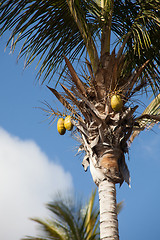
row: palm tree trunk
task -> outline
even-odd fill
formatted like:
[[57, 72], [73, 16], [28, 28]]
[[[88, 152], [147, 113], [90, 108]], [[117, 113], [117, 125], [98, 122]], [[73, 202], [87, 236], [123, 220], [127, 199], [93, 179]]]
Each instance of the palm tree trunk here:
[[100, 214], [100, 239], [103, 240], [117, 240], [119, 239], [118, 226], [117, 212], [116, 205], [116, 190], [115, 185], [112, 181], [108, 180], [105, 179], [99, 183], [99, 194]]

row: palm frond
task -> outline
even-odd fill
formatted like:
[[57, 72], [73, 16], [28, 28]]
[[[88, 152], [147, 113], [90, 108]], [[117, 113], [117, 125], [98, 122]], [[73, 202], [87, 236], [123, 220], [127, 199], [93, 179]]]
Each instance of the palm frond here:
[[[70, 236], [74, 237], [72, 238], [78, 240], [78, 234], [77, 224], [75, 220], [74, 216], [71, 211], [69, 207], [61, 201], [62, 202], [58, 201], [60, 202], [56, 202], [49, 204], [47, 204], [48, 209], [57, 216], [58, 220], [57, 220], [60, 225], [65, 226], [65, 228], [69, 230], [69, 233], [71, 230]], [[67, 234], [69, 234], [68, 232]]]
[[49, 81], [58, 69], [63, 69], [64, 65], [63, 59], [64, 61], [63, 55], [69, 56], [69, 59], [74, 60], [81, 57], [86, 47], [93, 66], [91, 67], [96, 68], [98, 62], [98, 56], [94, 40], [94, 35], [96, 35], [98, 25], [93, 23], [98, 10], [97, 5], [94, 0], [86, 1], [74, 1], [74, 4], [70, 1], [60, 0], [55, 0], [54, 2], [51, 0], [46, 1], [40, 0], [41, 1], [25, 0], [2, 0], [0, 7], [0, 35], [4, 34], [7, 30], [12, 30], [11, 35], [7, 43], [7, 45], [11, 44], [11, 50], [13, 51], [19, 42], [23, 43], [19, 54], [19, 58], [25, 56], [25, 65], [29, 66], [36, 58], [39, 66], [37, 77], [43, 76], [43, 80], [45, 80], [50, 76]]
[[56, 222], [54, 223], [48, 220], [49, 221], [44, 221], [40, 219], [36, 218], [32, 218], [34, 219], [30, 219], [32, 220], [40, 225], [42, 230], [45, 234], [46, 235], [45, 237], [47, 238], [61, 240], [66, 240], [66, 234], [64, 228], [65, 227], [62, 227], [58, 224]]
[[128, 96], [126, 97], [129, 97], [132, 90], [132, 94], [131, 94], [132, 96], [135, 92], [135, 90], [133, 88], [134, 86], [137, 82], [137, 80], [141, 75], [149, 61], [148, 59], [137, 71], [135, 71], [129, 79], [128, 84], [128, 90], [126, 95]]
[[[90, 5], [95, 5], [95, 2], [90, 0], [88, 1], [79, 1], [67, 0], [68, 5], [70, 9], [70, 11], [78, 27], [85, 44], [92, 66], [92, 67], [95, 74], [98, 69], [99, 59], [98, 54], [94, 41], [92, 37], [92, 33], [90, 29], [89, 25], [87, 21], [87, 14], [90, 15], [91, 11], [93, 8], [91, 9]], [[88, 12], [85, 10], [89, 9], [90, 11]]]
[[20, 42], [24, 42], [19, 55], [20, 57], [25, 56], [26, 60], [25, 61], [27, 66], [33, 62], [35, 58], [39, 59], [38, 64], [41, 63], [41, 65], [38, 74], [38, 78], [44, 73], [44, 81], [50, 74], [50, 79], [56, 71], [63, 65], [62, 63], [64, 59], [62, 54], [68, 55], [73, 60], [80, 54], [84, 51], [84, 45], [83, 39], [75, 22], [73, 18], [70, 13], [68, 5], [65, 0], [55, 0], [54, 2], [50, 0], [46, 1], [18, 0], [15, 1], [3, 0], [0, 7], [0, 36], [6, 31], [11, 29], [12, 32], [7, 44], [11, 43], [11, 50], [14, 50], [16, 45]]
[[[83, 107], [77, 99], [70, 90], [65, 87], [65, 86], [61, 84], [61, 85], [63, 89], [66, 93], [68, 97], [73, 103], [73, 104], [77, 106], [79, 110], [83, 113]], [[81, 121], [83, 122], [82, 118]]]
[[98, 225], [96, 223], [98, 219], [99, 215], [99, 211], [98, 209], [94, 209], [95, 198], [96, 194], [96, 189], [92, 194], [90, 198], [86, 213], [85, 224], [87, 235], [87, 236], [86, 240], [89, 240], [92, 235], [96, 234]]
[[49, 87], [50, 86], [47, 86], [48, 88], [56, 97], [63, 105], [64, 106], [73, 114], [77, 115], [77, 113], [74, 109], [67, 101], [61, 94], [54, 89]]
[[[38, 77], [43, 76], [43, 80], [49, 79], [49, 82], [56, 71], [61, 70], [60, 78], [65, 69], [63, 54], [67, 56], [71, 62], [82, 57], [82, 53], [87, 50], [91, 63], [94, 75], [99, 64], [99, 60], [98, 51], [100, 48], [107, 49], [106, 44], [109, 41], [102, 41], [109, 36], [110, 26], [113, 33], [117, 38], [117, 42], [123, 44], [118, 56], [123, 52], [126, 62], [121, 72], [121, 78], [130, 76], [135, 70], [140, 68], [147, 60], [151, 60], [144, 69], [142, 75], [137, 78], [138, 85], [147, 90], [147, 87], [150, 86], [155, 94], [159, 91], [160, 79], [160, 73], [158, 67], [160, 63], [160, 54], [159, 50], [160, 42], [159, 32], [160, 26], [160, 15], [159, 0], [130, 0], [126, 1], [120, 0], [115, 0], [113, 14], [112, 13], [113, 1], [104, 1], [104, 7], [102, 8], [98, 1], [91, 0], [87, 1], [83, 0], [79, 1], [65, 0], [46, 1], [20, 0], [2, 0], [0, 7], [0, 33], [1, 35], [8, 30], [12, 31], [7, 44], [11, 44], [11, 50], [13, 51], [18, 43], [23, 43], [19, 57], [25, 56], [25, 62], [26, 66], [30, 65], [36, 58], [38, 67], [39, 65]], [[99, 40], [99, 35], [101, 35], [101, 40]], [[112, 24], [110, 22], [112, 16]], [[108, 50], [104, 50], [103, 53]], [[143, 84], [145, 82], [148, 84]]]
[[[48, 209], [57, 216], [57, 222], [61, 224], [66, 226], [66, 229], [69, 229], [70, 238], [68, 239], [77, 239], [92, 240], [90, 239], [97, 240], [96, 236], [98, 235], [99, 237], [99, 232], [97, 228], [95, 230], [96, 224], [97, 220], [98, 222], [99, 211], [97, 208], [93, 209], [94, 202], [95, 200], [95, 196], [96, 192], [93, 192], [91, 196], [89, 202], [88, 202], [86, 207], [81, 206], [81, 203], [78, 207], [71, 204], [67, 205], [61, 201], [57, 201], [53, 203], [47, 205]], [[89, 225], [90, 221], [92, 221], [92, 229], [88, 227], [88, 223]]]
[[24, 238], [20, 240], [46, 240], [46, 238], [37, 237], [33, 237], [27, 236]]
[[[143, 0], [139, 1], [139, 0], [134, 1], [130, 0], [128, 1], [124, 1], [120, 0], [114, 2], [114, 9], [112, 21], [112, 30], [122, 44], [124, 52], [125, 57], [127, 65], [125, 63], [121, 77], [122, 76], [126, 77], [130, 75], [134, 70], [138, 69], [145, 64], [148, 59], [150, 61], [145, 68], [142, 75], [138, 77], [137, 81], [141, 87], [147, 91], [147, 87], [150, 85], [155, 95], [157, 94], [160, 88], [160, 74], [157, 66], [159, 66], [160, 62], [160, 52], [159, 48], [160, 44], [159, 40], [160, 21], [160, 8], [159, 1], [149, 0], [145, 1]], [[145, 82], [148, 84], [141, 84]]]
[[80, 92], [86, 96], [86, 91], [83, 84], [79, 78], [78, 77], [72, 65], [69, 60], [68, 60], [66, 56], [64, 56], [66, 64], [71, 74], [73, 82], [74, 82], [77, 88]]
[[[39, 224], [41, 231], [41, 237], [37, 237], [27, 236], [21, 240], [44, 240], [48, 239], [48, 240], [52, 239], [59, 240], [99, 240], [99, 208], [96, 203], [96, 190], [94, 190], [91, 195], [89, 200], [86, 205], [82, 205], [79, 201], [78, 204], [72, 199], [63, 199], [60, 197], [56, 200], [47, 204], [47, 208], [49, 209], [51, 214], [50, 217], [45, 220], [37, 218], [31, 218], [31, 220]], [[123, 206], [121, 201], [117, 206], [118, 214]]]
[[139, 135], [139, 133], [144, 129], [150, 129], [156, 124], [160, 122], [160, 93], [146, 108], [144, 111], [141, 116], [136, 119], [135, 119], [138, 123], [140, 126], [140, 127], [142, 130], [134, 130], [130, 138], [130, 143], [132, 143], [135, 137]]

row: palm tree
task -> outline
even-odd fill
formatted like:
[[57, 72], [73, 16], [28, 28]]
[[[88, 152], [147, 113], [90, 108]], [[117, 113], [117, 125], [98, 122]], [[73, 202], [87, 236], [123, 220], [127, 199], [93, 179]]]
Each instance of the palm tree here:
[[[47, 104], [49, 113], [53, 120], [60, 116], [70, 115], [72, 123], [75, 127], [73, 132], [80, 143], [79, 151], [84, 152], [85, 156], [82, 163], [86, 172], [89, 165], [94, 182], [98, 185], [99, 192], [100, 214], [100, 239], [119, 239], [117, 214], [116, 209], [116, 184], [126, 182], [130, 185], [130, 174], [125, 159], [125, 155], [128, 151], [128, 143], [132, 142], [135, 135], [149, 126], [152, 126], [160, 121], [160, 107], [159, 103], [160, 77], [159, 67], [160, 63], [160, 39], [159, 35], [160, 25], [160, 4], [159, 0], [67, 0], [50, 0], [46, 1], [22, 0], [1, 0], [0, 5], [0, 29], [1, 35], [8, 29], [13, 30], [7, 44], [11, 43], [11, 50], [13, 51], [18, 42], [23, 42], [20, 52], [19, 57], [25, 56], [26, 67], [37, 58], [39, 66], [38, 77], [43, 77], [42, 84], [47, 78], [50, 82], [54, 74], [60, 69], [60, 76], [55, 85], [61, 80], [62, 93], [53, 88], [49, 88], [55, 96], [65, 107], [65, 112], [55, 110]], [[137, 102], [143, 92], [147, 95], [154, 94], [155, 100], [140, 117], [136, 110], [139, 106]], [[83, 59], [81, 73], [75, 71], [73, 64], [74, 60], [79, 60]]]
[[36, 218], [31, 219], [40, 225], [42, 230], [42, 237], [26, 237], [22, 240], [44, 240], [48, 239], [65, 240], [74, 240], [78, 239], [91, 240], [99, 240], [99, 210], [97, 206], [95, 208], [95, 199], [96, 191], [92, 192], [92, 193], [88, 203], [84, 206], [78, 205], [72, 200], [67, 200], [67, 202], [61, 198], [48, 204], [47, 203], [47, 207], [50, 211], [52, 215], [51, 219], [44, 220]]

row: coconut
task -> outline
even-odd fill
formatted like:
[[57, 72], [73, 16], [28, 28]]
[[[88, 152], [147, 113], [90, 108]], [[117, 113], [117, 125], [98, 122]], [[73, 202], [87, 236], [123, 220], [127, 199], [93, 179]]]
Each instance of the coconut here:
[[60, 135], [64, 135], [66, 131], [65, 127], [64, 126], [64, 119], [63, 118], [59, 118], [58, 122], [57, 123], [57, 129]]
[[121, 110], [123, 106], [123, 102], [120, 95], [115, 94], [115, 96], [114, 94], [111, 98], [111, 106], [114, 111], [117, 112], [121, 111]]
[[64, 127], [69, 131], [71, 131], [73, 129], [73, 125], [71, 121], [71, 116], [67, 116], [64, 121]]

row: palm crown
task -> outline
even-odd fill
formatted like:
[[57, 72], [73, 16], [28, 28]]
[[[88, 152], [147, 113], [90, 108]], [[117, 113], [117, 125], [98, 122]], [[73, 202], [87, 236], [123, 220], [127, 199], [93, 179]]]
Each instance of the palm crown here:
[[[59, 0], [49, 1], [18, 0], [10, 1], [2, 0], [0, 4], [0, 17], [1, 35], [8, 29], [13, 29], [7, 44], [11, 43], [12, 52], [19, 41], [23, 42], [19, 57], [26, 55], [26, 65], [31, 64], [34, 59], [38, 58], [40, 66], [38, 76], [43, 75], [43, 80], [50, 79], [59, 68], [61, 69], [60, 76], [64, 75], [64, 81], [61, 85], [63, 92], [59, 92], [55, 89], [48, 87], [59, 101], [65, 106], [72, 118], [72, 123], [75, 127], [75, 134], [81, 144], [79, 150], [84, 152], [85, 156], [82, 163], [86, 171], [90, 164], [91, 175], [99, 188], [100, 202], [100, 214], [106, 212], [110, 215], [100, 221], [102, 226], [110, 219], [106, 226], [102, 227], [102, 239], [112, 235], [111, 239], [118, 239], [117, 220], [115, 206], [113, 213], [109, 209], [111, 205], [115, 205], [115, 198], [107, 199], [105, 205], [103, 197], [105, 188], [110, 189], [107, 194], [112, 193], [115, 197], [115, 183], [122, 184], [124, 180], [130, 185], [130, 177], [128, 168], [125, 161], [125, 155], [128, 151], [128, 142], [133, 140], [136, 135], [147, 126], [151, 126], [160, 121], [160, 106], [159, 95], [160, 83], [159, 79], [160, 75], [159, 69], [160, 61], [159, 39], [160, 21], [160, 5], [159, 0], [103, 0], [99, 1], [89, 0]], [[134, 104], [133, 98], [138, 93], [150, 93], [151, 89], [156, 98], [141, 116], [137, 117], [135, 112], [138, 106]], [[72, 64], [75, 59], [83, 59], [86, 51], [86, 55], [81, 76], [75, 70]], [[55, 118], [66, 114], [50, 107], [51, 115]], [[112, 201], [108, 209], [105, 209], [109, 201]]]
[[[39, 76], [44, 73], [45, 80], [49, 74], [53, 75], [64, 59], [63, 55], [68, 55], [73, 62], [78, 56], [79, 60], [86, 49], [95, 74], [100, 63], [102, 64], [103, 55], [110, 52], [110, 39], [111, 31], [115, 36], [115, 46], [121, 46], [118, 56], [119, 58], [123, 56], [123, 62], [121, 58], [121, 66], [126, 77], [126, 71], [128, 77], [135, 70], [139, 69], [148, 60], [150, 60], [145, 69], [143, 76], [142, 87], [148, 87], [143, 83], [150, 84], [155, 91], [159, 86], [159, 72], [157, 66], [159, 63], [159, 5], [159, 0], [119, 1], [97, 1], [90, 0], [88, 1], [67, 1], [63, 0], [35, 1], [31, 0], [29, 1], [23, 0], [9, 1], [1, 0], [1, 14], [0, 21], [2, 35], [8, 28], [13, 30], [9, 39], [8, 44], [11, 42], [12, 51], [18, 42], [24, 40], [23, 45], [20, 52], [20, 56], [26, 55], [26, 65], [28, 65], [38, 56], [41, 63], [39, 71]], [[121, 77], [123, 76], [121, 71]]]

